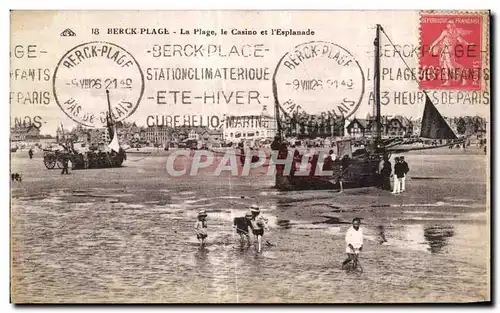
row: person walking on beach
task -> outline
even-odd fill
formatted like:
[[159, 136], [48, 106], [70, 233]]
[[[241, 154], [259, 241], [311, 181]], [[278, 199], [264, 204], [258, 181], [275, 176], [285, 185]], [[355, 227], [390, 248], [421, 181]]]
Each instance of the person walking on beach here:
[[391, 189], [391, 185], [390, 178], [392, 171], [392, 166], [390, 161], [388, 155], [384, 155], [382, 165], [382, 167], [380, 171], [381, 184], [381, 188], [384, 190], [390, 191]]
[[29, 154], [29, 158], [31, 159], [33, 158], [33, 150], [31, 147], [28, 153]]
[[247, 246], [250, 246], [251, 244], [249, 232], [250, 232], [251, 224], [250, 220], [252, 219], [252, 214], [251, 212], [247, 212], [244, 217], [238, 217], [234, 218], [234, 226], [232, 226], [236, 229], [236, 233], [240, 236], [240, 241], [241, 245], [243, 245], [245, 241], [245, 237], [247, 242]]
[[344, 268], [349, 262], [353, 261], [362, 250], [363, 244], [363, 230], [360, 226], [361, 222], [360, 218], [357, 217], [352, 220], [352, 226], [347, 230], [345, 238], [347, 258], [342, 262], [342, 268]]
[[259, 206], [255, 205], [252, 205], [250, 209], [251, 209], [252, 216], [250, 220], [252, 231], [253, 229], [253, 234], [256, 236], [258, 245], [257, 251], [260, 253], [261, 251], [262, 242], [262, 238], [264, 234], [264, 229], [265, 227], [268, 231], [267, 223], [267, 219], [266, 219], [261, 215], [260, 214], [260, 210]]
[[341, 162], [340, 173], [338, 179], [339, 189], [339, 193], [342, 193], [343, 191], [343, 182], [346, 176], [347, 177], [348, 177], [347, 172], [350, 166], [350, 160], [348, 155], [344, 155], [342, 158]]
[[326, 156], [323, 162], [323, 166], [322, 170], [325, 171], [330, 171], [332, 170], [334, 166], [334, 162], [337, 158], [337, 156], [335, 155], [333, 150], [329, 150], [329, 152], [328, 156]]
[[401, 179], [404, 174], [402, 170], [402, 166], [400, 162], [400, 158], [396, 156], [395, 161], [393, 179], [394, 186], [393, 187], [393, 194], [397, 194], [401, 192]]
[[63, 167], [61, 174], [61, 175], [65, 174], [69, 174], [68, 169], [68, 163], [69, 161], [67, 157], [63, 157], [62, 163]]
[[205, 241], [208, 235], [207, 232], [207, 224], [206, 220], [207, 214], [204, 210], [201, 210], [198, 214], [198, 219], [195, 225], [195, 232], [200, 243], [200, 247], [202, 247], [205, 245]]
[[404, 174], [402, 178], [401, 179], [401, 192], [405, 192], [405, 185], [407, 174], [409, 171], [409, 167], [407, 163], [404, 158], [404, 156], [401, 156], [400, 159], [400, 161], [403, 173]]
[[240, 149], [240, 161], [242, 165], [243, 166], [245, 162], [245, 158], [246, 158], [244, 146], [245, 145], [241, 144]]

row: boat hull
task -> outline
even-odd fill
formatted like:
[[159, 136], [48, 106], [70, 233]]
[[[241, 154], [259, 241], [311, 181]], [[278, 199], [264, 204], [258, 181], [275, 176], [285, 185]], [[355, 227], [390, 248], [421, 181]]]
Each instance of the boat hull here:
[[326, 176], [314, 174], [315, 169], [311, 169], [308, 175], [298, 176], [296, 172], [292, 171], [289, 176], [283, 173], [284, 166], [277, 166], [277, 171], [275, 183], [275, 187], [279, 190], [307, 190], [330, 189], [340, 189], [340, 181], [342, 181], [343, 188], [356, 188], [378, 186], [380, 181], [379, 176], [379, 169], [380, 159], [377, 157], [362, 159], [352, 159], [340, 162], [335, 162], [331, 170], [334, 174]]
[[45, 151], [43, 161], [47, 169], [62, 168], [65, 160], [70, 161], [72, 170], [90, 169], [97, 168], [108, 168], [121, 167], [124, 160], [126, 160], [126, 153], [121, 148], [119, 153], [109, 152], [103, 152], [95, 153], [93, 152], [83, 153], [59, 152]]
[[74, 161], [73, 169], [81, 169], [104, 168], [108, 168], [121, 167], [124, 160], [126, 160], [126, 155], [125, 151], [121, 150], [120, 153], [112, 153], [108, 152], [104, 153], [89, 155], [81, 155], [75, 156]]

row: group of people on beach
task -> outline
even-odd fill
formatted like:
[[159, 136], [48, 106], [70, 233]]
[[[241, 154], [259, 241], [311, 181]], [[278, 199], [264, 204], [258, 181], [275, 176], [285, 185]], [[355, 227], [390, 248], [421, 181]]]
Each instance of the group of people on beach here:
[[[265, 230], [269, 230], [268, 225], [267, 227], [268, 220], [261, 215], [259, 206], [256, 205], [252, 205], [249, 212], [246, 212], [244, 216], [234, 218], [233, 223], [233, 227], [240, 238], [240, 243], [242, 246], [246, 243], [247, 247], [251, 246], [250, 230], [256, 238], [257, 244], [257, 252], [261, 254], [262, 248], [262, 240]], [[347, 259], [342, 264], [343, 268], [351, 262], [356, 260], [363, 247], [363, 230], [360, 226], [361, 222], [360, 218], [357, 217], [352, 220], [352, 225], [347, 231], [345, 237]], [[203, 248], [208, 235], [207, 230], [207, 213], [205, 210], [201, 210], [198, 214], [198, 219], [194, 227], [197, 238], [200, 243], [200, 248]]]
[[404, 156], [395, 157], [394, 171], [392, 171], [392, 166], [388, 156], [386, 155], [383, 159], [380, 172], [381, 183], [381, 188], [385, 190], [391, 190], [391, 184], [390, 179], [392, 175], [393, 183], [392, 194], [398, 194], [406, 191], [406, 178], [409, 171], [409, 167], [407, 162], [405, 160]]
[[[255, 205], [250, 205], [250, 211], [246, 212], [244, 216], [234, 218], [233, 223], [233, 227], [240, 238], [240, 242], [243, 246], [246, 240], [247, 246], [251, 246], [251, 240], [250, 236], [251, 232], [255, 236], [257, 243], [257, 252], [261, 253], [262, 247], [262, 238], [264, 234], [264, 230], [269, 230], [267, 223], [269, 221], [261, 215], [259, 206]], [[203, 247], [208, 236], [207, 229], [207, 214], [205, 210], [201, 210], [198, 214], [198, 219], [195, 225], [195, 232], [201, 247]]]

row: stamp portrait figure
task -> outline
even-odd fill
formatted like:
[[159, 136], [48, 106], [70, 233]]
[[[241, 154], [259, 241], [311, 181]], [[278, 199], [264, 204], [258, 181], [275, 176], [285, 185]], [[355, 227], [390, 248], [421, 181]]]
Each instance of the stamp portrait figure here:
[[[464, 39], [465, 36], [471, 33], [471, 31], [465, 30], [457, 27], [454, 21], [451, 18], [447, 23], [445, 28], [440, 35], [431, 45], [429, 49], [430, 53], [435, 55], [439, 52], [439, 64], [444, 73], [444, 82], [442, 86], [450, 86], [450, 79], [453, 79], [453, 75], [449, 74], [458, 69], [464, 70], [464, 68], [457, 59], [457, 58], [454, 52], [457, 48], [457, 45], [469, 46], [473, 44]], [[467, 81], [465, 76], [461, 76], [461, 84], [466, 85]], [[437, 47], [438, 51], [435, 50]]]

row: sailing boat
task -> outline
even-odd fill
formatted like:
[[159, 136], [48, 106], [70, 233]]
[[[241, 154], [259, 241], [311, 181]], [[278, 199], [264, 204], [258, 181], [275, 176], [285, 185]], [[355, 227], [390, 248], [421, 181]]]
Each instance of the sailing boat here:
[[63, 132], [63, 138], [59, 144], [64, 148], [63, 152], [44, 151], [44, 163], [47, 169], [53, 169], [56, 165], [60, 168], [62, 168], [62, 163], [64, 159], [70, 160], [72, 165], [73, 170], [97, 168], [101, 168], [120, 167], [126, 158], [125, 150], [120, 147], [116, 127], [111, 115], [111, 109], [109, 95], [109, 91], [106, 90], [108, 105], [108, 111], [106, 115], [107, 129], [109, 134], [112, 139], [108, 146], [108, 151], [77, 151], [73, 144], [73, 140], [65, 137], [63, 125], [61, 123], [61, 129]]
[[[385, 146], [386, 152], [393, 153], [401, 153], [416, 150], [421, 150], [434, 149], [450, 145], [450, 140], [453, 144], [462, 143], [465, 139], [459, 139], [434, 105], [430, 99], [430, 98], [425, 90], [423, 90], [425, 97], [425, 106], [422, 119], [421, 126], [420, 138], [446, 140], [445, 144], [429, 146], [404, 148], [401, 144], [405, 144], [405, 142], [401, 142], [395, 141], [390, 144]], [[381, 26], [382, 25], [377, 25], [377, 38], [381, 30], [394, 48], [405, 65], [408, 70], [410, 68], [400, 53], [395, 47], [395, 45]], [[412, 71], [410, 70], [415, 81], [416, 78]], [[406, 144], [412, 144], [411, 140], [410, 142], [406, 142]], [[378, 107], [380, 107], [380, 103], [378, 103]], [[376, 59], [379, 59], [378, 54]]]
[[[318, 154], [310, 158], [310, 164], [309, 175], [296, 175], [295, 156], [290, 173], [286, 172], [285, 165], [276, 165], [276, 175], [275, 188], [282, 190], [313, 189], [338, 189], [341, 181], [344, 188], [350, 188], [367, 187], [379, 185], [380, 179], [380, 163], [386, 158], [390, 158], [391, 153], [404, 153], [412, 150], [433, 149], [450, 145], [447, 143], [439, 146], [421, 147], [412, 147], [406, 148], [400, 145], [402, 142], [396, 139], [382, 140], [381, 134], [380, 72], [380, 32], [384, 33], [398, 53], [396, 48], [381, 26], [377, 23], [374, 44], [374, 83], [376, 135], [372, 143], [359, 153], [353, 156], [350, 140], [342, 141], [342, 145], [337, 144], [334, 153], [338, 156], [343, 156], [341, 160], [337, 160], [329, 164], [328, 170], [334, 174], [326, 176], [317, 175], [316, 166], [324, 166], [324, 163], [318, 162]], [[457, 137], [436, 108], [426, 93], [426, 99], [424, 113], [422, 118], [421, 137], [425, 138], [453, 140], [457, 144]], [[278, 134], [273, 145], [273, 150], [280, 149], [279, 159], [286, 159], [289, 153], [296, 155], [296, 151], [289, 151], [284, 143], [283, 132], [280, 117], [280, 104], [275, 96], [275, 116], [277, 120]], [[400, 54], [399, 55], [408, 68], [408, 66]], [[275, 79], [273, 85], [274, 89], [276, 85]], [[300, 154], [297, 160], [301, 159]], [[343, 151], [339, 150], [341, 146]]]
[[107, 100], [108, 106], [108, 111], [106, 115], [106, 122], [109, 135], [110, 135], [111, 141], [108, 145], [109, 151], [106, 152], [107, 156], [107, 167], [120, 167], [126, 158], [126, 154], [125, 150], [121, 147], [119, 143], [117, 130], [116, 128], [116, 124], [113, 119], [111, 112], [111, 108], [109, 90], [106, 89]]

